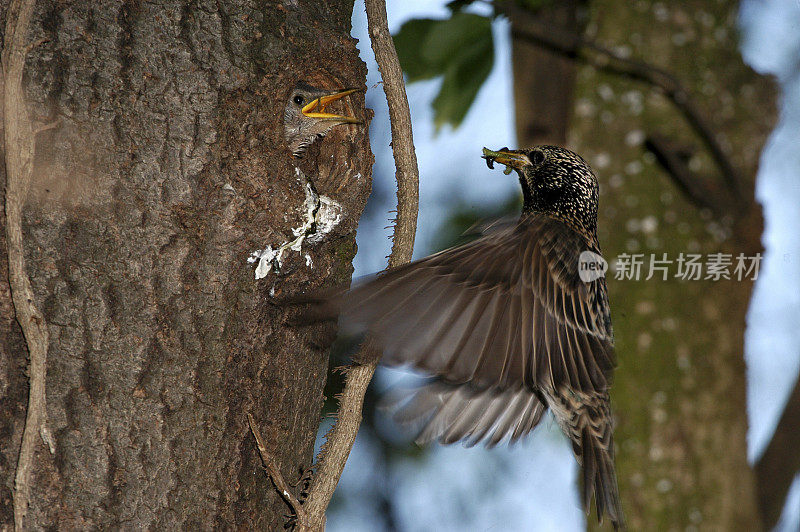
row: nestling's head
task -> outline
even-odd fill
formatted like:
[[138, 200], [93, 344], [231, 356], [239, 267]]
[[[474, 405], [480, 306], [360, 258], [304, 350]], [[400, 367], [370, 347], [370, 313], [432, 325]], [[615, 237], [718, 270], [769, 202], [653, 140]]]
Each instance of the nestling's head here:
[[339, 115], [326, 112], [326, 108], [329, 104], [362, 89], [341, 89], [329, 90], [319, 89], [301, 81], [295, 87], [291, 92], [285, 106], [284, 115], [284, 131], [287, 142], [294, 156], [300, 156], [315, 139], [323, 137], [332, 127], [343, 124], [360, 124], [362, 121], [350, 116]]
[[529, 149], [517, 150], [502, 149], [495, 151], [483, 148], [483, 156], [489, 168], [493, 168], [494, 162], [506, 165], [505, 173], [509, 174], [513, 169], [517, 172], [523, 192], [523, 213], [539, 213], [551, 215], [584, 230], [588, 234], [593, 234], [596, 229], [599, 188], [597, 178], [585, 160], [574, 152], [557, 146], [541, 145]]

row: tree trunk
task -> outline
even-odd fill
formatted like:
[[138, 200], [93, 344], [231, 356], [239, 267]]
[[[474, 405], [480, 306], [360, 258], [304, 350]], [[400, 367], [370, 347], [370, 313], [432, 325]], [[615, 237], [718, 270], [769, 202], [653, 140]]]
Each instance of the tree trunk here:
[[[281, 529], [288, 509], [263, 473], [246, 417], [252, 413], [287, 482], [294, 483], [311, 463], [321, 404], [332, 325], [294, 329], [280, 300], [299, 291], [348, 281], [355, 249], [355, 228], [369, 193], [372, 158], [365, 126], [341, 126], [310, 148], [303, 160], [292, 159], [282, 135], [283, 106], [298, 79], [327, 88], [364, 87], [366, 69], [349, 34], [352, 1], [261, 2], [244, 0], [176, 2], [107, 2], [43, 0], [37, 3], [28, 41], [47, 39], [29, 52], [24, 83], [32, 122], [59, 122], [37, 136], [34, 175], [24, 214], [26, 268], [50, 333], [47, 379], [47, 426], [55, 441], [54, 455], [38, 440], [26, 527], [65, 529], [143, 529], [210, 528]], [[13, 479], [27, 407], [26, 345], [14, 316], [3, 258], [0, 297], [0, 528], [12, 524]], [[287, 249], [281, 269], [256, 282], [251, 252], [294, 240], [292, 229], [304, 224], [307, 179], [341, 206], [340, 222], [328, 233], [310, 234], [299, 252]], [[367, 120], [362, 96], [350, 96], [351, 112]], [[6, 7], [0, 7], [0, 23], [5, 24]]]
[[[576, 63], [571, 59], [544, 49], [522, 39], [514, 38], [512, 42], [512, 60], [516, 134], [518, 147], [529, 147], [541, 144], [553, 144], [562, 145], [566, 143], [568, 125], [574, 102]], [[545, 2], [534, 12], [528, 12], [512, 5], [503, 7], [514, 10], [509, 14], [512, 32], [525, 31], [533, 18], [540, 23], [552, 24], [574, 33], [581, 33], [580, 14], [582, 0], [564, 0], [557, 2]]]
[[752, 193], [759, 153], [775, 121], [775, 85], [743, 64], [736, 39], [737, 2], [692, 2], [678, 6], [656, 3], [597, 0], [592, 2], [589, 32], [602, 44], [670, 71], [687, 86], [734, 165], [745, 177], [743, 205], [718, 219], [689, 203], [652, 156], [643, 156], [642, 140], [658, 133], [695, 149], [689, 163], [692, 181], [711, 185], [705, 198], [713, 202], [727, 197], [718, 170], [685, 119], [659, 90], [585, 66], [578, 71], [576, 116], [570, 129], [570, 141], [594, 166], [601, 180], [599, 235], [609, 262], [622, 253], [643, 253], [645, 261], [640, 280], [608, 280], [619, 363], [612, 392], [612, 403], [619, 420], [616, 435], [620, 490], [631, 530], [760, 530], [752, 470], [746, 459], [745, 363], [743, 357], [745, 318], [752, 286], [752, 281], [681, 281], [674, 278], [678, 265], [672, 262], [666, 282], [659, 273], [647, 281], [650, 256], [676, 261], [681, 253], [700, 253], [704, 263], [715, 252], [753, 256], [761, 250], [761, 213]]

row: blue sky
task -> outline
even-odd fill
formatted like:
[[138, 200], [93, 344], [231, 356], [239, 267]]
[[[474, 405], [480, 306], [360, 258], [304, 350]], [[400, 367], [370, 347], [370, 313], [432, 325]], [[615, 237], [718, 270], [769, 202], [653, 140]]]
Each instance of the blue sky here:
[[[746, 0], [741, 6], [740, 23], [743, 33], [742, 56], [756, 71], [777, 76], [783, 92], [780, 121], [762, 154], [756, 193], [765, 210], [765, 256], [748, 315], [745, 350], [748, 368], [749, 455], [754, 461], [769, 440], [800, 368], [800, 236], [793, 228], [800, 227], [800, 27], [800, 0]], [[577, 467], [564, 438], [553, 422], [546, 422], [529, 438], [517, 447], [491, 450], [434, 446], [424, 468], [394, 466], [391, 487], [401, 530], [479, 530], [574, 531], [586, 529], [574, 481]], [[437, 80], [407, 85], [421, 177], [419, 226], [415, 258], [429, 253], [435, 232], [447, 211], [441, 206], [457, 203], [468, 206], [502, 201], [518, 190], [516, 180], [494, 178], [477, 158], [486, 138], [499, 145], [515, 146], [512, 106], [498, 109], [494, 102], [501, 98], [512, 101], [508, 24], [502, 20], [494, 22], [496, 65], [461, 127], [455, 131], [445, 128], [435, 137], [430, 105], [441, 83]], [[376, 158], [374, 172], [375, 192], [359, 229], [356, 276], [383, 269], [390, 248], [388, 222], [394, 201], [394, 170], [389, 141], [388, 111], [367, 34], [363, 2], [357, 0], [353, 18], [354, 36], [358, 38], [361, 55], [369, 67], [367, 105], [376, 111], [371, 127], [371, 139]], [[371, 468], [376, 451], [367, 439], [360, 436], [341, 481], [342, 503], [329, 514], [328, 530], [375, 530], [376, 509], [353, 503], [359, 491], [373, 489], [375, 471]], [[394, 33], [408, 17], [446, 17], [445, 1], [388, 2], [389, 26]], [[800, 480], [794, 485], [778, 531], [800, 530]], [[380, 382], [391, 378], [379, 374]], [[499, 483], [497, 471], [504, 472]]]

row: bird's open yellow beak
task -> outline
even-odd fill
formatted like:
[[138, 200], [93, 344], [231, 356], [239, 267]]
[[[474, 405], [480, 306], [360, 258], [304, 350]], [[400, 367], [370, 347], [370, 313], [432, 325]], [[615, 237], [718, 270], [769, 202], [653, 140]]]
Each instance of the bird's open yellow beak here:
[[495, 151], [490, 150], [484, 147], [482, 157], [486, 160], [488, 168], [493, 169], [493, 163], [495, 162], [506, 165], [505, 174], [509, 174], [514, 169], [519, 169], [531, 163], [527, 155], [520, 151], [511, 150], [505, 148]]
[[363, 89], [347, 89], [343, 90], [337, 90], [313, 100], [302, 108], [303, 115], [307, 117], [328, 120], [335, 120], [344, 123], [351, 123], [358, 124], [363, 122], [355, 117], [334, 114], [326, 112], [325, 109], [330, 103], [340, 99], [353, 93], [361, 91]]

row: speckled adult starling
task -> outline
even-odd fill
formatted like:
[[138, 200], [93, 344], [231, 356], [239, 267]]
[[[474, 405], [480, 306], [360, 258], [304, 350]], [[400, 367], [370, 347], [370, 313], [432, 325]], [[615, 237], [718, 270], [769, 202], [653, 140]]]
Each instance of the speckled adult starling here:
[[286, 140], [294, 156], [300, 156], [311, 143], [318, 138], [324, 137], [334, 126], [344, 124], [358, 124], [362, 122], [354, 117], [339, 115], [326, 112], [326, 107], [331, 103], [361, 89], [344, 89], [326, 90], [317, 88], [301, 81], [295, 87], [291, 93], [285, 107], [284, 114], [284, 132]]
[[345, 331], [368, 331], [384, 351], [382, 361], [388, 365], [408, 365], [434, 376], [434, 381], [403, 395], [395, 404], [395, 420], [421, 427], [418, 442], [438, 441], [447, 444], [463, 440], [469, 446], [483, 441], [489, 447], [505, 440], [513, 442], [533, 430], [548, 407], [569, 440], [582, 469], [582, 499], [587, 510], [594, 494], [599, 520], [606, 514], [616, 529], [623, 520], [613, 459], [612, 422], [608, 391], [615, 360], [612, 328], [605, 280], [601, 275], [584, 282], [578, 268], [582, 252], [601, 254], [597, 236], [598, 181], [587, 163], [577, 154], [556, 146], [539, 146], [529, 150], [483, 150], [489, 168], [498, 162], [517, 172], [524, 196], [523, 211], [519, 220], [491, 225], [479, 239], [381, 274], [371, 281], [355, 286], [344, 298], [340, 319]]

